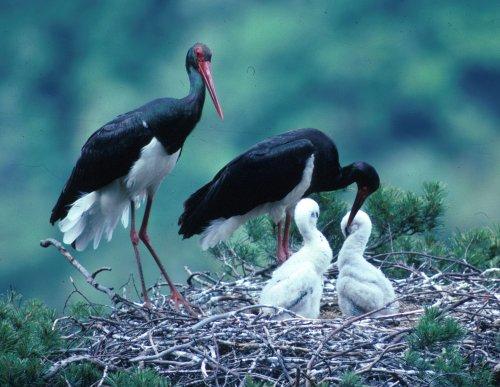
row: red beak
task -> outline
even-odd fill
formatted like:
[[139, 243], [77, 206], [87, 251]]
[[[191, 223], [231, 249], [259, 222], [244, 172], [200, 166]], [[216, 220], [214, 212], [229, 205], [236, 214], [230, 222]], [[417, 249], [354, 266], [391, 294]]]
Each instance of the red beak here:
[[369, 194], [366, 190], [362, 189], [358, 189], [354, 202], [352, 206], [348, 220], [346, 227], [346, 235], [350, 234], [347, 232], [349, 228], [357, 213], [361, 207], [368, 196]]
[[200, 72], [203, 78], [205, 84], [209, 92], [211, 98], [214, 104], [216, 110], [221, 119], [224, 117], [221, 105], [217, 97], [216, 91], [211, 72], [211, 63], [208, 61], [199, 61], [198, 63]]

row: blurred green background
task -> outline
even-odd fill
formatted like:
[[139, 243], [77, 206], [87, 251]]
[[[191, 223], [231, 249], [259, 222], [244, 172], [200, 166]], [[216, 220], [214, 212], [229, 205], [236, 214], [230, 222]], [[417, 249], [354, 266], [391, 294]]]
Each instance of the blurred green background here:
[[[170, 273], [178, 281], [185, 279], [184, 264], [198, 271], [214, 265], [209, 255], [200, 252], [195, 238], [183, 242], [177, 234], [177, 221], [184, 199], [232, 158], [262, 138], [298, 127], [320, 127], [337, 141], [343, 165], [359, 159], [375, 164], [384, 183], [415, 190], [425, 180], [440, 180], [447, 184], [449, 192], [447, 224], [449, 230], [491, 224], [500, 219], [500, 3], [493, 1], [273, 1], [243, 2], [205, 1], [0, 1], [0, 177], [0, 294], [12, 287], [28, 296], [37, 296], [60, 309], [71, 288], [68, 276], [80, 277], [55, 250], [42, 250], [37, 243], [44, 237], [61, 237], [57, 229], [48, 224], [50, 212], [86, 138], [109, 119], [160, 96], [183, 97], [189, 89], [184, 63], [188, 47], [200, 40], [213, 50], [213, 73], [226, 118], [220, 122], [208, 97], [201, 121], [186, 143], [180, 162], [159, 190], [152, 218], [150, 233]], [[111, 243], [102, 242], [96, 253], [90, 248], [77, 257], [91, 270], [107, 264], [114, 270], [99, 276], [103, 283], [119, 287], [136, 269], [127, 231], [118, 229]], [[147, 281], [150, 285], [160, 276], [151, 258], [143, 252]], [[93, 298], [97, 294], [84, 285], [80, 288]], [[345, 199], [352, 200], [353, 192], [348, 192]]]

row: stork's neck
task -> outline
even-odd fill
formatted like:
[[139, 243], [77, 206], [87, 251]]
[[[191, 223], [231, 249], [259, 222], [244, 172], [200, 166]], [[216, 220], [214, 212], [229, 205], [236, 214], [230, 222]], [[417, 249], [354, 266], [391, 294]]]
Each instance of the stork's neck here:
[[187, 70], [190, 82], [190, 90], [188, 96], [185, 97], [186, 102], [195, 104], [200, 110], [200, 114], [204, 103], [205, 97], [205, 85], [201, 75], [198, 71], [191, 66], [188, 66]]
[[[172, 154], [182, 147], [187, 137], [192, 131], [201, 117], [205, 96], [205, 88], [203, 80], [200, 74], [194, 68], [186, 66], [190, 82], [190, 90], [188, 95], [181, 99], [172, 102], [172, 99], [161, 99], [166, 102], [160, 106], [149, 111], [149, 116], [147, 121], [154, 130], [154, 135], [158, 138], [169, 154]], [[172, 127], [172, 118], [176, 119], [175, 127]]]
[[341, 168], [338, 176], [334, 183], [334, 189], [341, 189], [346, 187], [350, 185], [356, 181], [354, 173], [354, 166], [355, 165], [351, 164]]

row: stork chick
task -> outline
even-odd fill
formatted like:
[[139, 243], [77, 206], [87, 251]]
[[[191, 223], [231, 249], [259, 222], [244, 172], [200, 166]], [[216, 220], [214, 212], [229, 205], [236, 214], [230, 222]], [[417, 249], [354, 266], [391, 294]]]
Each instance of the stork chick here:
[[[391, 283], [382, 272], [382, 271], [366, 261], [363, 255], [372, 230], [372, 224], [368, 215], [360, 209], [354, 218], [350, 226], [346, 226], [351, 213], [348, 212], [341, 221], [341, 229], [346, 239], [339, 253], [337, 262], [339, 273], [336, 285], [338, 296], [338, 301], [340, 309], [345, 316], [357, 316], [381, 308], [395, 299], [395, 294]], [[394, 303], [378, 312], [373, 316], [396, 313], [398, 309], [398, 303]]]
[[[301, 249], [295, 253], [278, 268], [273, 273], [272, 277], [262, 290], [259, 303], [267, 305], [285, 308], [307, 318], [318, 318], [320, 311], [320, 302], [323, 291], [323, 277], [332, 259], [332, 251], [327, 240], [317, 228], [317, 222], [319, 215], [319, 206], [314, 200], [305, 198], [299, 201], [295, 209], [294, 216], [295, 222], [303, 238], [304, 243]], [[289, 318], [290, 314], [277, 317], [279, 319]]]

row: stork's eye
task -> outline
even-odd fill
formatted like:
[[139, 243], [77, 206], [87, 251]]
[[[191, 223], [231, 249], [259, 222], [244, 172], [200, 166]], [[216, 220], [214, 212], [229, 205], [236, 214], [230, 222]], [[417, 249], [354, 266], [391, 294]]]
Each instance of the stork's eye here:
[[204, 56], [202, 48], [198, 46], [198, 47], [195, 48], [195, 53], [198, 60], [200, 61], [204, 60]]
[[319, 213], [316, 211], [314, 212], [312, 212], [311, 215], [312, 218], [317, 218], [319, 217]]

